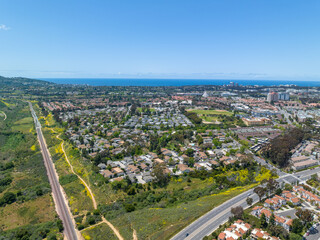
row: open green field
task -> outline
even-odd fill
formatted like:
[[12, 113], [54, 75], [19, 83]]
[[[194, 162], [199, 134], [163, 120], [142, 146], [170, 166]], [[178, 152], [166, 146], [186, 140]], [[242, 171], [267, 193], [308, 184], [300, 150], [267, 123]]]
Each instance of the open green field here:
[[21, 203], [14, 203], [7, 206], [3, 208], [0, 208], [0, 219], [2, 219], [1, 224], [1, 228], [4, 230], [12, 229], [14, 227], [19, 227], [24, 225], [44, 222], [53, 221], [55, 218], [55, 214], [54, 203], [50, 195], [49, 194], [42, 196], [37, 199], [32, 200]]
[[103, 223], [96, 226], [92, 226], [91, 228], [86, 229], [80, 232], [85, 240], [96, 240], [105, 239], [112, 240], [116, 240], [118, 239], [106, 223]]
[[193, 112], [198, 114], [199, 116], [208, 115], [221, 115], [232, 116], [233, 114], [234, 113], [224, 110], [210, 110], [194, 109], [188, 109], [187, 111]]
[[192, 109], [188, 109], [187, 111], [190, 112], [195, 113], [199, 116], [198, 117], [202, 119], [204, 124], [213, 124], [225, 129], [238, 126], [245, 126], [242, 120], [234, 116], [233, 112], [228, 111], [224, 110], [217, 110], [219, 109], [213, 110]]
[[[142, 112], [143, 112], [144, 109], [144, 113], [147, 109], [148, 108], [137, 107], [137, 111]], [[149, 108], [150, 112], [154, 112], [156, 110], [153, 108]]]
[[[5, 121], [0, 120], [0, 219], [0, 239], [2, 235], [8, 239], [16, 239], [16, 235], [23, 229], [26, 236], [29, 235], [34, 237], [31, 239], [38, 239], [41, 229], [49, 227], [51, 228], [46, 230], [46, 235], [57, 235], [61, 237], [57, 224], [59, 220], [56, 213], [51, 195], [51, 191], [41, 153], [39, 148], [32, 117], [27, 103], [17, 100], [0, 100], [0, 111], [6, 112], [7, 118]], [[12, 201], [6, 201], [1, 203], [2, 198], [11, 194]]]
[[196, 113], [203, 121], [205, 123], [220, 124], [224, 117], [232, 117], [233, 115], [233, 113], [225, 110], [210, 110], [192, 109], [188, 109], [187, 111]]

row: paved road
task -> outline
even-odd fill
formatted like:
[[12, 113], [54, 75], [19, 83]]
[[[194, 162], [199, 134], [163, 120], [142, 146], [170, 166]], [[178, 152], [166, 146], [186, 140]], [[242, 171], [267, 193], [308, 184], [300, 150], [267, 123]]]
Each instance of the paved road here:
[[65, 237], [69, 240], [76, 240], [78, 239], [76, 231], [67, 205], [58, 180], [55, 171], [54, 166], [48, 151], [41, 129], [41, 125], [39, 121], [33, 108], [31, 103], [29, 103], [32, 115], [34, 120], [37, 133], [44, 161], [52, 191], [56, 206], [59, 215], [63, 223]]
[[285, 118], [289, 125], [292, 125], [292, 122], [289, 117], [290, 116], [292, 115], [288, 113], [285, 109], [281, 109], [279, 106], [278, 109], [279, 110], [281, 114], [283, 114]]
[[[231, 207], [242, 206], [244, 209], [249, 207], [246, 202], [246, 199], [249, 195], [253, 200], [254, 205], [258, 200], [258, 196], [253, 193], [253, 188], [233, 198], [219, 206], [213, 209], [206, 214], [195, 221], [181, 231], [170, 240], [200, 240], [204, 237], [209, 235], [221, 225], [227, 221], [231, 215]], [[280, 184], [285, 183], [294, 183], [298, 181], [303, 181], [311, 177], [311, 175], [315, 173], [320, 172], [320, 167], [312, 170], [307, 170], [293, 174], [288, 174], [283, 172], [271, 165], [265, 162], [265, 160], [261, 158], [255, 156], [255, 160], [271, 169], [276, 169], [277, 173], [280, 176], [277, 180]]]
[[311, 230], [309, 230], [309, 235], [304, 237], [307, 239], [305, 240], [319, 240], [320, 238], [320, 225]]

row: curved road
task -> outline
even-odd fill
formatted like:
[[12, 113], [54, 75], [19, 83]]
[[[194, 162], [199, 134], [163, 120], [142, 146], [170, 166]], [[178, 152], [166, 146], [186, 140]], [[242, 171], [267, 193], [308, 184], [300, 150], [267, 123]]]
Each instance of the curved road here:
[[68, 207], [62, 191], [62, 188], [59, 182], [48, 150], [41, 130], [41, 126], [39, 121], [33, 108], [31, 103], [29, 102], [30, 109], [35, 123], [35, 127], [37, 132], [38, 138], [40, 145], [47, 173], [52, 190], [54, 200], [56, 205], [57, 211], [63, 223], [65, 237], [69, 240], [77, 240], [78, 238], [69, 208]]

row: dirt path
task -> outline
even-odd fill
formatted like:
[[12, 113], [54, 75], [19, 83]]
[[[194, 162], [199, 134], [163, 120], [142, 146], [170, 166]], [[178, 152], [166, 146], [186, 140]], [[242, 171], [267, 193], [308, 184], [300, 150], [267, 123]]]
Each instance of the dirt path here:
[[4, 116], [3, 122], [4, 121], [7, 119], [7, 116], [5, 112], [4, 111], [0, 111]]
[[[64, 146], [64, 139], [63, 141], [60, 137], [60, 135], [55, 136], [60, 140], [62, 141], [61, 146], [63, 152], [65, 156], [65, 158], [68, 164], [69, 165], [72, 172], [74, 174], [78, 177], [84, 186], [85, 186], [89, 193], [91, 197], [93, 203], [94, 209], [97, 209], [97, 204], [93, 193], [91, 189], [88, 184], [84, 181], [84, 179], [75, 172], [71, 163], [65, 151]], [[119, 240], [124, 240], [119, 231], [108, 221], [102, 215], [102, 222], [106, 223], [113, 231], [115, 233]]]
[[79, 231], [82, 232], [83, 232], [83, 231], [91, 229], [95, 227], [104, 223], [103, 221], [100, 222], [95, 224], [81, 230]]
[[64, 146], [64, 139], [63, 141], [60, 137], [60, 135], [55, 136], [60, 140], [62, 141], [61, 146], [63, 152], [66, 160], [68, 164], [69, 165], [72, 172], [74, 174], [79, 178], [82, 183], [86, 188], [90, 195], [93, 203], [94, 209], [97, 209], [97, 204], [92, 191], [90, 188], [81, 176], [80, 176], [75, 172], [71, 163], [69, 160], [69, 159], [65, 151]]
[[137, 234], [135, 229], [133, 229], [133, 240], [138, 240]]

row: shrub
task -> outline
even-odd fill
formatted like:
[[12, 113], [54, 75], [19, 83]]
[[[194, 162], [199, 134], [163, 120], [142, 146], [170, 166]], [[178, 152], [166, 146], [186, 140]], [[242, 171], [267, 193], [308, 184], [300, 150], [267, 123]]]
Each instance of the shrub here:
[[131, 212], [135, 210], [135, 206], [131, 204], [127, 204], [125, 205], [125, 209], [127, 212]]
[[10, 204], [16, 201], [16, 195], [14, 193], [10, 192], [6, 192], [3, 197], [1, 202], [1, 199], [0, 202], [0, 206], [2, 202], [4, 206], [5, 203], [6, 204]]

